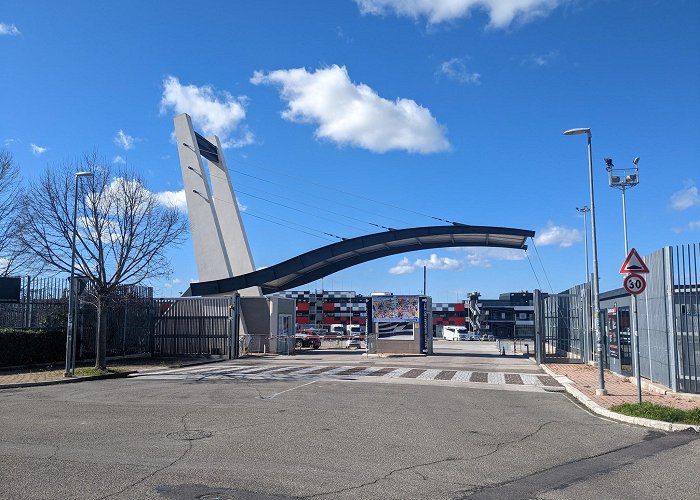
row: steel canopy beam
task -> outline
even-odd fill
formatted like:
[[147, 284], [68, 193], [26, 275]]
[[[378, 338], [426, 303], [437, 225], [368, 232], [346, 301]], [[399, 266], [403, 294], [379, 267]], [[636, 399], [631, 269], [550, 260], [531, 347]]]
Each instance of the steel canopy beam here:
[[450, 225], [420, 227], [380, 232], [341, 241], [307, 252], [267, 268], [234, 277], [190, 284], [192, 295], [211, 295], [228, 293], [254, 286], [260, 286], [263, 294], [278, 292], [306, 284], [352, 266], [387, 256], [424, 249], [455, 247], [497, 247], [527, 250], [526, 239], [535, 235], [534, 231], [510, 228], [484, 226]]

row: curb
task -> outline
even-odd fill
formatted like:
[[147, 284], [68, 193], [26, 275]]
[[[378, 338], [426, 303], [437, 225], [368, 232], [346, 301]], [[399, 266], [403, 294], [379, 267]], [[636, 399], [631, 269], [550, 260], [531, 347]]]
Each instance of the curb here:
[[139, 372], [133, 371], [126, 371], [117, 373], [94, 376], [87, 376], [52, 380], [33, 382], [25, 382], [9, 384], [0, 384], [0, 390], [7, 389], [30, 387], [55, 385], [75, 383], [83, 382], [93, 380], [100, 380], [116, 378], [125, 378], [133, 374]]
[[594, 413], [610, 419], [663, 431], [672, 432], [691, 430], [700, 433], [700, 425], [682, 424], [629, 416], [614, 412], [603, 407], [591, 399], [575, 387], [575, 383], [566, 376], [560, 375], [544, 365], [539, 365], [542, 369], [560, 383], [565, 389], [570, 394]]
[[[101, 380], [115, 378], [126, 378], [130, 376], [141, 374], [146, 374], [153, 371], [162, 371], [163, 367], [138, 371], [132, 370], [110, 374], [91, 376], [87, 376], [32, 382], [25, 382], [6, 384], [0, 384], [0, 390], [7, 389], [31, 387], [56, 385], [65, 384], [76, 383], [94, 380]], [[186, 363], [181, 367], [204, 365], [225, 361], [225, 359], [216, 359], [212, 360], [204, 360], [190, 363]]]

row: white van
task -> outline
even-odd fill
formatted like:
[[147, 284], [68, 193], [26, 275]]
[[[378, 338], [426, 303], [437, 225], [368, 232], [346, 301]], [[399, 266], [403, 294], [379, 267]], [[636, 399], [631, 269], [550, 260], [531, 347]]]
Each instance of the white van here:
[[365, 333], [365, 327], [360, 325], [353, 324], [351, 325], [347, 325], [347, 328], [346, 333], [349, 335], [353, 336], [357, 336], [364, 335]]
[[468, 340], [469, 334], [467, 328], [459, 326], [443, 326], [443, 338], [446, 340]]
[[334, 335], [341, 336], [345, 336], [346, 328], [344, 324], [331, 324], [330, 326], [330, 330], [329, 335], [334, 336]]

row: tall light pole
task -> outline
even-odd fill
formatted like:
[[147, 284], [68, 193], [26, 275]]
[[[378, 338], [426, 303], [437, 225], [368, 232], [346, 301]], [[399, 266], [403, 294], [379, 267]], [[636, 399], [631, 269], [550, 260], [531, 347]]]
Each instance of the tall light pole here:
[[76, 244], [77, 222], [78, 186], [79, 177], [91, 177], [95, 174], [91, 172], [76, 172], [75, 177], [74, 204], [73, 211], [72, 243], [71, 250], [71, 266], [69, 288], [69, 296], [67, 326], [66, 359], [64, 377], [70, 377], [74, 376], [75, 360], [75, 332], [74, 311], [77, 301], [74, 296], [75, 290], [74, 280], [75, 272]]
[[[586, 293], [587, 297], [590, 302], [590, 298], [589, 292], [590, 288], [590, 282], [589, 259], [588, 252], [587, 219], [586, 213], [590, 212], [590, 208], [584, 205], [582, 208], [576, 208], [577, 212], [583, 213], [584, 227], [585, 264], [586, 278], [584, 283], [588, 285], [588, 289]], [[589, 303], [587, 314], [589, 319], [589, 328], [587, 334], [588, 334], [589, 344], [591, 347], [591, 352], [593, 352], [592, 319], [593, 317], [591, 304]]]
[[606, 395], [603, 366], [603, 346], [602, 337], [600, 329], [600, 310], [599, 281], [597, 251], [596, 225], [594, 195], [593, 178], [591, 135], [590, 128], [575, 128], [564, 131], [564, 135], [574, 135], [587, 134], [588, 147], [589, 181], [591, 220], [592, 241], [593, 259], [593, 297], [594, 307], [593, 330], [596, 339], [598, 358], [598, 370], [599, 386], [596, 390], [596, 395]]
[[[620, 189], [622, 193], [623, 225], [624, 243], [625, 259], [629, 253], [627, 231], [626, 202], [626, 189], [637, 186], [639, 182], [639, 178], [638, 163], [641, 157], [635, 157], [633, 160], [634, 167], [625, 169], [615, 169], [612, 159], [608, 158], [604, 159], [608, 174], [610, 187]], [[642, 403], [639, 345], [639, 341], [637, 323], [637, 298], [635, 294], [631, 294], [631, 303], [630, 312], [631, 320], [630, 324], [631, 330], [631, 337], [634, 353], [634, 369], [637, 386], [637, 396], [638, 402]]]

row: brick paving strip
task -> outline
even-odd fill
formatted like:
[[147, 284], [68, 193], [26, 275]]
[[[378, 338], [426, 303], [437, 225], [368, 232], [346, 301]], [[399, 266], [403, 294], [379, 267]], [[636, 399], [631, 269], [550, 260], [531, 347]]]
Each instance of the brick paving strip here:
[[522, 379], [519, 374], [506, 373], [505, 375], [504, 373], [505, 383], [508, 384], [523, 385], [524, 383]]
[[470, 382], [477, 382], [488, 383], [488, 373], [482, 372], [473, 372], [470, 378]]
[[456, 373], [456, 371], [448, 370], [444, 370], [435, 376], [434, 380], [451, 380], [454, 376]]
[[552, 377], [548, 375], [537, 375], [538, 379], [542, 382], [543, 385], [548, 386], [553, 386], [557, 387], [561, 385]]
[[372, 373], [367, 374], [367, 376], [376, 377], [383, 376], [395, 370], [395, 368], [394, 368], [386, 367], [388, 368], [383, 368]]
[[355, 374], [366, 370], [366, 367], [362, 366], [363, 367], [356, 367], [350, 368], [341, 372], [335, 373], [334, 375], [344, 376], [349, 375]]
[[253, 367], [238, 371], [236, 374], [242, 374], [249, 375], [256, 374], [260, 373], [277, 369], [279, 367], [271, 366], [261, 367], [257, 366], [259, 367]]
[[318, 374], [337, 369], [337, 367], [331, 366], [325, 366], [327, 367], [322, 367], [309, 371], [305, 371], [304, 374], [307, 375], [314, 375]]
[[416, 378], [420, 375], [426, 370], [422, 369], [412, 369], [407, 372], [399, 376], [402, 378]]

